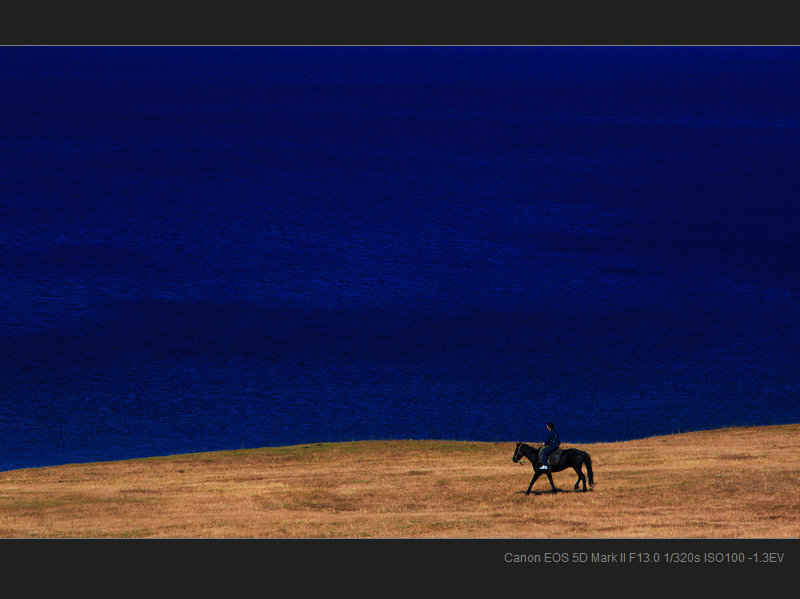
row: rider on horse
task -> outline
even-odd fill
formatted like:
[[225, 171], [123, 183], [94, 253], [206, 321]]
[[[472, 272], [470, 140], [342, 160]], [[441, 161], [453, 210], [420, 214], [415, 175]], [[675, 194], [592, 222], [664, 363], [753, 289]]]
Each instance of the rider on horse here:
[[548, 458], [549, 454], [558, 449], [560, 444], [558, 435], [552, 422], [547, 423], [548, 435], [544, 443], [545, 447], [541, 455], [542, 466], [540, 466], [540, 470], [548, 470]]

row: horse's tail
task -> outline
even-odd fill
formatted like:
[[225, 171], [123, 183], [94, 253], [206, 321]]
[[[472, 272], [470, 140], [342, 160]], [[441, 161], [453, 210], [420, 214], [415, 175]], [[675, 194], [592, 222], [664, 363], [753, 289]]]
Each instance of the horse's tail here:
[[591, 458], [588, 452], [583, 452], [584, 456], [584, 460], [587, 468], [588, 479], [590, 486], [594, 487], [594, 482], [592, 466]]

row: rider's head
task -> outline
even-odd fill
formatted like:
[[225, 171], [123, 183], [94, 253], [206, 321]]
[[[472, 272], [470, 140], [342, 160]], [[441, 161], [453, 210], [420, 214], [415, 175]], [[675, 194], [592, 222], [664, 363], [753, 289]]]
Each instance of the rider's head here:
[[547, 425], [547, 428], [550, 430], [554, 430], [554, 424], [551, 422], [550, 421]]

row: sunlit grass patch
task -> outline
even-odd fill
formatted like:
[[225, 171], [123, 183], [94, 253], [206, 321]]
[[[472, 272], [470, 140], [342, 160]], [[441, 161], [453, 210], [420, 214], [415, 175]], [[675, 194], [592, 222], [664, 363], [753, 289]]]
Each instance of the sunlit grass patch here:
[[[530, 497], [523, 494], [534, 472], [528, 463], [512, 464], [513, 444], [436, 441], [366, 441], [252, 449], [6, 472], [0, 475], [0, 535], [8, 537], [270, 537], [274, 538], [385, 537], [511, 537], [700, 537], [797, 536], [800, 532], [796, 516], [800, 509], [800, 460], [780, 460], [775, 457], [800, 450], [800, 425], [708, 431], [624, 442], [579, 446], [591, 454], [596, 484], [587, 494], [571, 492], [577, 477], [571, 470], [553, 474], [559, 493], [553, 494], [545, 477], [538, 480]], [[753, 447], [766, 436], [772, 441], [754, 454]]]

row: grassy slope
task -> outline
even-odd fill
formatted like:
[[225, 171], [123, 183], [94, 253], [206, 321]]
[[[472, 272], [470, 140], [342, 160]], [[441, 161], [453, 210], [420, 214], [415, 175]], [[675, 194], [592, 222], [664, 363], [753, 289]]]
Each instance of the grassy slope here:
[[800, 537], [800, 424], [696, 432], [617, 443], [580, 445], [592, 455], [596, 486], [588, 493], [571, 493], [576, 477], [571, 470], [554, 474], [555, 483], [564, 493], [550, 494], [547, 478], [539, 478], [530, 497], [523, 494], [534, 472], [526, 460], [523, 466], [511, 462], [514, 444], [437, 441], [377, 441], [241, 450], [0, 472], [0, 537], [295, 537], [460, 537], [475, 538], [578, 537], [650, 538], [691, 537]]

